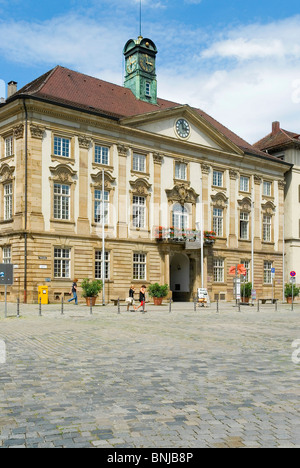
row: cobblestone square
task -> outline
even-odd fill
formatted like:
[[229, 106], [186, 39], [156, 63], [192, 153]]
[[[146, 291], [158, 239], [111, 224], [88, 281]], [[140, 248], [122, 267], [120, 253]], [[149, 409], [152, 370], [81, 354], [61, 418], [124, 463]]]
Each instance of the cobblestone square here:
[[4, 318], [4, 303], [0, 307], [0, 339], [6, 348], [6, 361], [0, 364], [0, 447], [50, 448], [54, 447], [127, 448], [270, 447], [300, 447], [300, 389], [299, 385], [300, 367], [296, 340], [300, 339], [300, 305], [291, 311], [290, 306], [279, 304], [277, 312], [272, 305], [263, 306], [259, 312], [253, 307], [242, 307], [240, 312], [231, 304], [222, 304], [218, 313], [214, 304], [210, 308], [193, 310], [193, 304], [183, 303], [173, 304], [171, 314], [167, 304], [157, 307], [149, 304], [146, 313], [126, 311], [124, 306], [118, 315], [116, 306], [94, 307], [92, 316], [87, 306], [65, 305], [63, 316], [60, 311], [60, 305], [43, 305], [41, 317], [36, 305], [21, 305], [21, 316], [16, 319], [16, 304], [8, 304], [8, 317]]

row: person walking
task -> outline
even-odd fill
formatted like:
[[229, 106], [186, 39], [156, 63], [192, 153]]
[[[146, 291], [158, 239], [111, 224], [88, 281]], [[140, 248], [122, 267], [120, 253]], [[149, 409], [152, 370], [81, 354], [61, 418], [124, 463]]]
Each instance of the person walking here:
[[70, 293], [70, 294], [72, 293], [73, 294], [73, 298], [69, 299], [68, 302], [70, 302], [74, 300], [75, 300], [75, 305], [78, 305], [77, 290], [77, 285], [78, 279], [74, 279]]
[[131, 304], [133, 307], [134, 301], [134, 297], [135, 289], [134, 285], [131, 285], [129, 291], [129, 296], [127, 302], [127, 310], [128, 312], [129, 308]]
[[140, 289], [139, 295], [140, 305], [138, 307], [134, 307], [134, 309], [136, 312], [139, 308], [144, 306], [145, 304], [145, 297], [146, 287], [147, 286], [143, 285], [142, 286]]

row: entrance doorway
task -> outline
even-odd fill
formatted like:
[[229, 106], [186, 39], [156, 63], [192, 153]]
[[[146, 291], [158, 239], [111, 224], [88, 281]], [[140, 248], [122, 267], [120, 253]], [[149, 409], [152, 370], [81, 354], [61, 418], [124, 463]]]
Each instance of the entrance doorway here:
[[172, 256], [170, 264], [170, 288], [173, 294], [173, 300], [178, 302], [179, 301], [188, 301], [190, 294], [190, 260], [185, 254], [177, 253]]

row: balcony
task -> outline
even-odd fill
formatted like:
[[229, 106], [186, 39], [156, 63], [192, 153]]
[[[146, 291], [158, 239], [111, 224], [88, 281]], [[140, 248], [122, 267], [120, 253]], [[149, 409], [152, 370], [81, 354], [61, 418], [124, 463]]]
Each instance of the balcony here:
[[[154, 227], [154, 238], [159, 242], [171, 243], [184, 244], [187, 249], [201, 249], [201, 231], [193, 229], [180, 229], [175, 227], [165, 228], [160, 226], [158, 227]], [[204, 245], [210, 245], [214, 244], [216, 237], [216, 233], [213, 231], [204, 231], [203, 240]]]

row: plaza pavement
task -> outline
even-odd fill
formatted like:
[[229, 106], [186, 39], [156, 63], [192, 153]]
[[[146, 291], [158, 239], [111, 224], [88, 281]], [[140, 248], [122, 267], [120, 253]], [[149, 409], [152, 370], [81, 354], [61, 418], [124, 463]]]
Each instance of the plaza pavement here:
[[4, 319], [4, 304], [0, 303], [0, 340], [6, 344], [6, 362], [0, 365], [0, 448], [23, 447], [49, 448], [54, 447], [128, 448], [277, 447], [300, 447], [300, 366], [295, 347], [295, 340], [300, 340], [300, 305], [291, 311], [290, 306], [279, 304], [277, 312], [272, 305], [261, 306], [260, 312], [254, 307], [242, 307], [240, 312], [231, 304], [222, 304], [218, 313], [214, 303], [210, 308], [194, 310], [193, 304], [173, 303], [171, 314], [167, 304], [158, 307], [148, 304], [146, 313], [128, 312], [122, 306], [120, 315], [116, 306], [94, 307], [92, 316], [89, 307], [83, 305], [66, 304], [62, 316], [59, 304], [43, 306], [41, 317], [37, 305], [20, 305], [20, 317], [16, 319], [16, 304], [8, 304], [8, 317]]

